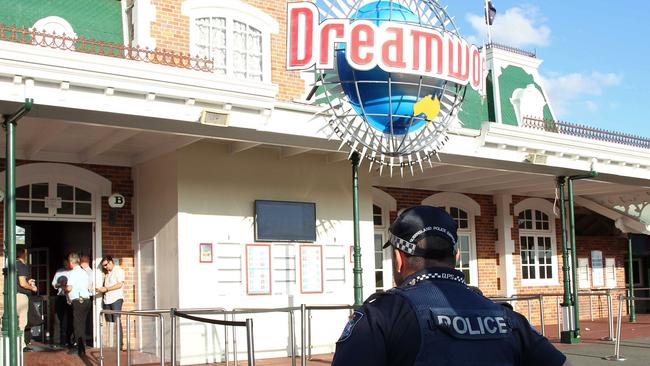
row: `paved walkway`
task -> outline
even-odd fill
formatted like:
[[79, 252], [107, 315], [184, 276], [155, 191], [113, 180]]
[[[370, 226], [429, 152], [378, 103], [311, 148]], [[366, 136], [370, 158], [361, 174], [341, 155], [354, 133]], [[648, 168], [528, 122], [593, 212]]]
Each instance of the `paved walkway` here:
[[[608, 325], [606, 319], [591, 322], [582, 322], [582, 338], [580, 344], [573, 345], [559, 344], [557, 338], [557, 326], [547, 326], [545, 330], [548, 338], [555, 343], [558, 348], [567, 355], [574, 365], [581, 366], [615, 365], [616, 362], [602, 360], [602, 357], [614, 354], [614, 342], [600, 340], [608, 335]], [[644, 314], [639, 316], [636, 323], [630, 323], [624, 318], [622, 333], [622, 341], [619, 353], [628, 359], [623, 364], [629, 366], [650, 365], [650, 314]], [[40, 352], [25, 353], [25, 366], [32, 366], [99, 366], [99, 349], [89, 349], [85, 358], [81, 359], [75, 355], [70, 355], [61, 350], [53, 350], [45, 346], [34, 346]], [[160, 365], [159, 361], [146, 355], [135, 353], [131, 354], [133, 358], [133, 365], [152, 366]], [[290, 357], [270, 359], [261, 359], [256, 361], [257, 366], [291, 366]], [[309, 366], [327, 366], [331, 364], [333, 354], [317, 355], [307, 362]], [[109, 366], [116, 365], [116, 357], [115, 352], [105, 352], [104, 365]], [[126, 365], [126, 352], [121, 353], [121, 365]], [[240, 361], [237, 365], [242, 366], [247, 363]], [[296, 365], [300, 365], [299, 357], [296, 361]]]

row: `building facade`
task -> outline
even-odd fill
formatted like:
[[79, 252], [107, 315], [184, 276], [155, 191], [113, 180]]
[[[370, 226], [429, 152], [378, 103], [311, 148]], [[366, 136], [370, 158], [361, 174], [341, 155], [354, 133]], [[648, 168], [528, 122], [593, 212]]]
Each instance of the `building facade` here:
[[[0, 110], [7, 115], [19, 108], [26, 97], [34, 99], [34, 109], [17, 124], [17, 178], [18, 242], [29, 247], [43, 296], [54, 294], [45, 290], [64, 253], [73, 249], [91, 255], [96, 269], [102, 255], [114, 255], [126, 272], [125, 309], [212, 308], [262, 308], [317, 304], [352, 304], [352, 187], [348, 152], [338, 150], [341, 143], [324, 133], [323, 107], [307, 100], [313, 80], [308, 73], [286, 71], [286, 1], [129, 0], [0, 2], [3, 9], [0, 28]], [[633, 242], [636, 286], [647, 286], [650, 185], [650, 147], [647, 140], [586, 129], [557, 121], [538, 71], [541, 61], [535, 54], [492, 44], [485, 50], [488, 68], [487, 97], [469, 89], [439, 161], [413, 171], [382, 171], [362, 161], [359, 189], [364, 296], [393, 286], [389, 251], [381, 249], [389, 225], [401, 209], [422, 203], [446, 208], [459, 224], [460, 270], [489, 297], [546, 294], [543, 310], [547, 323], [557, 322], [555, 297], [563, 291], [562, 225], [558, 212], [556, 178], [597, 170], [598, 177], [575, 182], [578, 278], [581, 291], [625, 288], [629, 237]], [[259, 200], [314, 204], [315, 241], [259, 240], [256, 205]], [[179, 354], [184, 364], [224, 360], [224, 330], [192, 323], [180, 324]], [[287, 355], [288, 334], [286, 317], [256, 315], [256, 349], [259, 357]], [[348, 314], [344, 311], [313, 316], [313, 352], [331, 352]], [[606, 317], [606, 297], [586, 296], [580, 302], [583, 317]], [[132, 335], [142, 351], [155, 347], [150, 322], [137, 322]], [[107, 198], [117, 192], [127, 200], [123, 208], [110, 208]], [[98, 341], [100, 300], [95, 302], [93, 337]], [[535, 303], [528, 317], [538, 324], [540, 307]], [[527, 314], [526, 303], [518, 303], [519, 309]], [[94, 280], [102, 281], [99, 269]]]

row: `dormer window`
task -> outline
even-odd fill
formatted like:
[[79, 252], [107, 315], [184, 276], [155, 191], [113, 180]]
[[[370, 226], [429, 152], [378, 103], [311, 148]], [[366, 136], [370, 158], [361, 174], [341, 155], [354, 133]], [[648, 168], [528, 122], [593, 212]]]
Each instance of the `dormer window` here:
[[259, 9], [238, 0], [233, 0], [218, 2], [203, 0], [187, 0], [183, 5], [183, 14], [190, 17], [190, 54], [214, 60], [214, 72], [219, 75], [250, 81], [271, 83], [271, 33], [277, 33], [279, 26], [277, 21]]

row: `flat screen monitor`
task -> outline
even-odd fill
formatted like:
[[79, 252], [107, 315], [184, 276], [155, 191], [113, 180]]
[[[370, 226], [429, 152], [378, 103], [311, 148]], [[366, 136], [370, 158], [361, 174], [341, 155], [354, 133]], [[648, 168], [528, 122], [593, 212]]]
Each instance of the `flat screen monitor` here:
[[312, 242], [316, 241], [316, 210], [315, 203], [279, 201], [261, 200], [255, 200], [255, 237], [256, 241], [285, 241]]

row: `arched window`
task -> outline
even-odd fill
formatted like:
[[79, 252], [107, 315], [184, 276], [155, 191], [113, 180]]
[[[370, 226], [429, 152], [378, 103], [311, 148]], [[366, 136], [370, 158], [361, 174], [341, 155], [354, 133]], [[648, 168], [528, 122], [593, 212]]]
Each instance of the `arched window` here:
[[215, 2], [210, 0], [188, 0], [183, 3], [182, 12], [190, 18], [190, 51], [192, 55], [196, 55], [213, 60], [215, 73], [244, 80], [271, 83], [271, 48], [270, 41], [271, 33], [278, 33], [279, 26], [276, 20], [257, 8], [237, 0]]
[[81, 188], [66, 184], [54, 182], [44, 182], [24, 185], [16, 188], [16, 212], [22, 215], [45, 216], [92, 216], [93, 212], [92, 207], [93, 203], [91, 193]]
[[521, 267], [521, 279], [522, 285], [543, 285], [556, 284], [558, 280], [556, 250], [555, 229], [552, 204], [546, 200], [538, 199], [526, 199], [515, 206], [515, 212], [518, 218], [517, 223], [519, 231], [519, 236]]
[[456, 222], [458, 226], [458, 234], [457, 249], [460, 255], [456, 268], [464, 273], [467, 282], [474, 285], [478, 285], [478, 272], [476, 248], [476, 240], [475, 217], [481, 215], [481, 209], [479, 204], [471, 198], [462, 194], [456, 193], [442, 192], [431, 196], [423, 200], [422, 204], [443, 208], [449, 213]]

